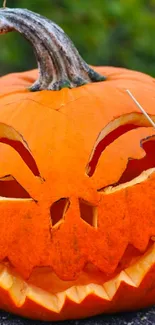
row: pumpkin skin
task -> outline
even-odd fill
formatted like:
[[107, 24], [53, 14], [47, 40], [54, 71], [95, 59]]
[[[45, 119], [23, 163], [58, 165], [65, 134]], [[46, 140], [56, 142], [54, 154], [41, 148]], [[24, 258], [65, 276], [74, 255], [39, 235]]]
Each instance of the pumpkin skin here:
[[113, 67], [95, 67], [94, 70], [101, 75], [107, 77], [105, 81], [87, 84], [77, 88], [69, 89], [65, 88], [58, 91], [46, 90], [31, 92], [27, 88], [37, 79], [38, 71], [13, 74], [0, 78], [0, 148], [1, 152], [0, 175], [0, 308], [34, 319], [47, 320], [61, 320], [86, 317], [104, 312], [109, 313], [142, 308], [155, 303], [155, 243], [154, 197], [155, 161], [154, 155], [155, 141], [154, 129], [126, 92], [128, 88], [155, 122], [154, 103], [155, 82], [153, 78], [139, 72]]
[[[0, 224], [0, 257], [1, 261], [0, 292], [0, 307], [4, 309], [27, 317], [46, 320], [58, 320], [89, 316], [104, 312], [113, 312], [145, 307], [155, 302], [154, 280], [155, 248], [152, 237], [155, 233], [154, 208], [152, 203], [154, 196], [154, 172], [145, 180], [136, 184], [107, 195], [96, 190], [117, 182], [125, 170], [129, 157], [139, 160], [145, 156], [145, 152], [140, 145], [140, 141], [150, 136], [153, 141], [151, 145], [153, 150], [154, 136], [154, 128], [138, 128], [125, 133], [114, 141], [103, 151], [93, 174], [90, 178], [86, 173], [86, 167], [92, 150], [99, 134], [111, 121], [126, 114], [136, 113], [140, 121], [141, 114], [124, 89], [130, 89], [154, 120], [154, 79], [141, 73], [117, 68], [103, 67], [95, 69], [107, 76], [107, 81], [96, 84], [91, 84], [74, 89], [63, 89], [57, 92], [47, 91], [32, 93], [26, 90], [29, 85], [36, 77], [37, 71], [8, 75], [0, 79], [1, 99], [0, 121], [18, 131], [26, 141], [36, 162], [41, 177], [27, 166], [22, 157], [16, 152], [17, 148], [1, 143], [0, 147], [1, 151], [0, 174], [2, 178], [7, 175], [12, 175], [29, 194], [30, 198], [16, 199], [1, 199], [0, 209], [1, 213]], [[93, 226], [81, 218], [79, 206], [79, 198], [97, 209], [97, 225]], [[63, 219], [52, 226], [52, 212], [59, 211], [59, 206], [54, 211], [51, 207], [62, 198], [68, 199], [70, 204]], [[16, 197], [16, 187], [12, 196]]]

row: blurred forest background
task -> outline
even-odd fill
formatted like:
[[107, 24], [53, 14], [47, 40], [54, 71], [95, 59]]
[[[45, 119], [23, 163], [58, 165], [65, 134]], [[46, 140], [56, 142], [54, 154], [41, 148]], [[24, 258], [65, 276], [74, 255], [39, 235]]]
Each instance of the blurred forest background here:
[[[155, 77], [155, 0], [28, 0], [7, 0], [7, 7], [20, 7], [30, 9], [48, 17], [54, 21], [63, 28], [73, 41], [83, 57], [89, 64], [96, 65], [107, 65], [120, 66], [138, 70], [148, 73]], [[36, 61], [31, 47], [28, 42], [23, 39], [18, 33], [10, 33], [9, 35], [0, 35], [0, 75], [15, 71], [22, 71], [36, 67]]]

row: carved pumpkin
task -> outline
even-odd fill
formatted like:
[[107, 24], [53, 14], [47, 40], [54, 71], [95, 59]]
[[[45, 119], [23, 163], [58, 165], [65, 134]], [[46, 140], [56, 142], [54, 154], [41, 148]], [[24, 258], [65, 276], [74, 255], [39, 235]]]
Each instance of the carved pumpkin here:
[[145, 307], [155, 303], [155, 210], [154, 206], [155, 188], [155, 135], [154, 128], [127, 94], [126, 89], [130, 90], [155, 122], [155, 86], [154, 79], [141, 73], [119, 68], [107, 67], [91, 68], [83, 61], [70, 41], [58, 26], [42, 17], [26, 10], [5, 8], [0, 10], [0, 32], [4, 33], [14, 30], [24, 34], [34, 46], [38, 62], [40, 74], [38, 81], [29, 89], [30, 85], [37, 79], [38, 71], [33, 71], [8, 75], [0, 79], [0, 242], [0, 308], [28, 317], [44, 320], [59, 320], [89, 316], [104, 312], [115, 312]]

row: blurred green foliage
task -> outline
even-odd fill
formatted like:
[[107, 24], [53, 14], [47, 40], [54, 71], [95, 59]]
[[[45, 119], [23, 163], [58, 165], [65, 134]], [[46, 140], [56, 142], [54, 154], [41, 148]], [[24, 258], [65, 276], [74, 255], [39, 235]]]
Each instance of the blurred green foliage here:
[[[33, 0], [29, 1], [25, 0], [7, 0], [7, 7], [20, 7], [30, 9], [48, 17], [61, 26], [73, 41], [86, 61], [90, 64], [97, 65], [108, 65], [121, 66], [142, 71], [155, 76], [155, 42], [154, 38], [155, 30], [155, 0]], [[16, 71], [22, 71], [36, 67], [36, 61], [31, 47], [28, 42], [23, 39], [18, 33], [10, 33], [9, 35], [0, 35], [0, 74]]]

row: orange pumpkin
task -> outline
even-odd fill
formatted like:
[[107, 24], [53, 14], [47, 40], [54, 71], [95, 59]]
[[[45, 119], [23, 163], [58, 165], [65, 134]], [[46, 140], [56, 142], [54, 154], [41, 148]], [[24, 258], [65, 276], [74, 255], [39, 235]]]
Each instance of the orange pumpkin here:
[[[90, 68], [81, 58], [71, 42], [57, 25], [42, 17], [26, 10], [5, 8], [0, 10], [0, 34], [15, 30], [25, 35], [34, 46], [40, 74], [37, 83], [38, 71], [11, 74], [0, 78], [0, 216], [0, 308], [28, 317], [43, 320], [59, 320], [89, 316], [104, 312], [115, 312], [145, 307], [155, 303], [155, 211], [154, 207], [155, 187], [155, 135], [154, 128], [127, 94], [126, 89], [130, 90], [145, 109], [153, 121], [155, 121], [155, 86], [154, 79], [141, 73], [120, 68], [106, 67]], [[33, 86], [28, 89], [33, 81]]]

